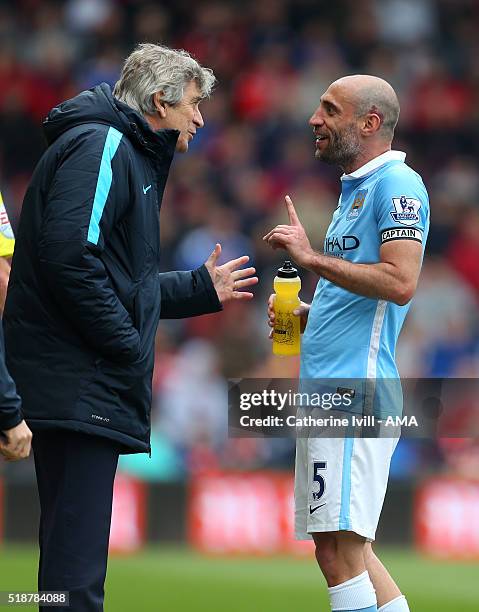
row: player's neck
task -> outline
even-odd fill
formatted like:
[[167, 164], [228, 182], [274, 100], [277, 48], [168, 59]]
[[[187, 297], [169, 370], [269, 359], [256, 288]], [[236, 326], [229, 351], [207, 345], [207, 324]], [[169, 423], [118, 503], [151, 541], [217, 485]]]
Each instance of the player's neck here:
[[354, 172], [365, 165], [372, 160], [386, 152], [391, 150], [391, 144], [378, 147], [374, 150], [371, 150], [363, 152], [349, 164], [341, 167], [345, 174], [350, 174]]

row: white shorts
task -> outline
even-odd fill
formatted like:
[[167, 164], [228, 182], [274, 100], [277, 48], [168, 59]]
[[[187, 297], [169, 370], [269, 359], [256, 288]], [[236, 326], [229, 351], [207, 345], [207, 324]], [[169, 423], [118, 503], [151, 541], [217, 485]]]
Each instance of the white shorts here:
[[314, 438], [298, 438], [296, 444], [295, 489], [295, 531], [296, 539], [303, 540], [311, 538], [311, 533], [344, 530], [352, 531], [373, 541], [381, 512], [387, 486], [391, 458], [399, 438], [338, 438], [316, 437]]

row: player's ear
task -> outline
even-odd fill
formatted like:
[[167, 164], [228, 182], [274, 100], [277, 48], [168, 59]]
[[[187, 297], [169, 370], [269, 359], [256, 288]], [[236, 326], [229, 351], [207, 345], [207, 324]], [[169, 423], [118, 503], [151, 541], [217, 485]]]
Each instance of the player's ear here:
[[381, 122], [382, 122], [381, 118], [378, 113], [373, 112], [369, 112], [364, 116], [363, 120], [362, 131], [366, 136], [375, 134], [381, 127]]

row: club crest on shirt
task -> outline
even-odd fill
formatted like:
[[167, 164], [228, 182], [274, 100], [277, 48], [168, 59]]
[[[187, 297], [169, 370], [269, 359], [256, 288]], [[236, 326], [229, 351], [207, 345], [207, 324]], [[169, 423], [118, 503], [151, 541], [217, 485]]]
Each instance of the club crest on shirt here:
[[392, 200], [394, 207], [394, 212], [389, 213], [395, 222], [409, 226], [415, 225], [419, 220], [419, 211], [421, 204], [419, 200], [402, 195], [402, 196], [394, 198]]
[[356, 219], [359, 215], [363, 207], [364, 202], [368, 191], [367, 189], [363, 189], [358, 191], [355, 195], [353, 203], [347, 215], [347, 221]]

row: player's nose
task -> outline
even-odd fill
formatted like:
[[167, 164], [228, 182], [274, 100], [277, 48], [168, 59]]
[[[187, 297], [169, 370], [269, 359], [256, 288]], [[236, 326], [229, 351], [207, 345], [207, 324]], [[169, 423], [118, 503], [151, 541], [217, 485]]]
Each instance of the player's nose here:
[[318, 107], [309, 120], [309, 125], [313, 126], [319, 126], [323, 125], [324, 121], [322, 117], [320, 109]]

